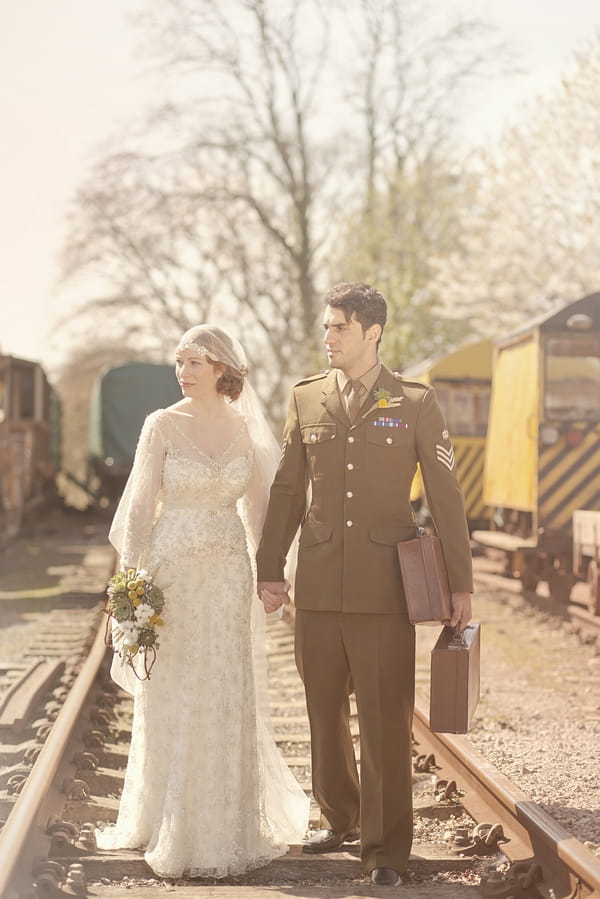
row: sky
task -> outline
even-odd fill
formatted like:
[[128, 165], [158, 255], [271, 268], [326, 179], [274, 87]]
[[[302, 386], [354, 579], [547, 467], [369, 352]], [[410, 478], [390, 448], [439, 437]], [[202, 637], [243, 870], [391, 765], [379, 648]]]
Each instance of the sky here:
[[[150, 102], [153, 88], [137, 50], [137, 39], [131, 16], [141, 7], [138, 0], [0, 0], [0, 347], [0, 351], [44, 362], [50, 349], [49, 330], [56, 307], [60, 251], [65, 239], [65, 219], [69, 203], [98, 153], [98, 147]], [[472, 16], [495, 25], [501, 38], [513, 45], [523, 72], [486, 85], [485, 101], [468, 125], [483, 135], [495, 136], [520, 103], [552, 88], [576, 51], [600, 26], [600, 6], [587, 0], [552, 5], [542, 0], [443, 0], [435, 5], [443, 16]]]

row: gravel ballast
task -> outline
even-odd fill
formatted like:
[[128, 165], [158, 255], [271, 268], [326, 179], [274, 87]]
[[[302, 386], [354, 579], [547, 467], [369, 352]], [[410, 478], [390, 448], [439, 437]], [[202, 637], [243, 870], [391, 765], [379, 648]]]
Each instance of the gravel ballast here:
[[[564, 621], [533, 607], [520, 594], [485, 588], [476, 592], [473, 602], [473, 619], [481, 623], [481, 697], [468, 738], [487, 759], [551, 816], [600, 857], [600, 654], [594, 646], [584, 644]], [[418, 627], [418, 689], [427, 694], [427, 679], [422, 673], [428, 669], [430, 652], [439, 632], [438, 628]]]

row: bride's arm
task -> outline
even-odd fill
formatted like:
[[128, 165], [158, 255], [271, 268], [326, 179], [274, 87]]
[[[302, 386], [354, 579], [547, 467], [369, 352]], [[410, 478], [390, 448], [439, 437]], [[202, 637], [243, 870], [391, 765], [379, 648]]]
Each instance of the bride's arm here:
[[120, 554], [121, 568], [138, 567], [144, 551], [148, 548], [159, 502], [165, 447], [165, 443], [159, 419], [159, 413], [153, 413], [146, 418], [139, 438], [132, 469], [116, 511], [109, 533], [109, 540]]
[[246, 529], [253, 557], [260, 540], [269, 496], [270, 485], [260, 459], [260, 452], [255, 445], [253, 451], [251, 477], [247, 488], [242, 500], [242, 516]]

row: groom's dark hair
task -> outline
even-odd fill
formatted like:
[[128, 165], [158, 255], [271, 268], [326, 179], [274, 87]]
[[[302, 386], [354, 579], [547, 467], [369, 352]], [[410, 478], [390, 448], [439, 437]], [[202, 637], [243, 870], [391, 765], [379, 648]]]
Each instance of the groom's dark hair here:
[[382, 294], [373, 287], [362, 282], [340, 282], [332, 287], [327, 293], [324, 300], [325, 304], [335, 308], [341, 308], [344, 313], [346, 321], [350, 321], [353, 313], [362, 327], [363, 333], [374, 324], [380, 324], [383, 333], [387, 315], [387, 304]]

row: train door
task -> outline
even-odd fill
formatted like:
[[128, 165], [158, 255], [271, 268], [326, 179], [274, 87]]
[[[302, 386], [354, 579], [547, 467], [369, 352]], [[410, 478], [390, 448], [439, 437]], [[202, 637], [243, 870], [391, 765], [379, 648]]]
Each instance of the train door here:
[[542, 404], [539, 429], [538, 507], [538, 528], [541, 544], [547, 551], [566, 555], [565, 566], [569, 563], [571, 545], [573, 512], [577, 509], [600, 509], [600, 335], [570, 333], [545, 337], [542, 344]]
[[483, 476], [485, 449], [485, 442], [489, 413], [491, 386], [489, 381], [472, 379], [457, 383], [440, 381], [434, 383], [438, 400], [451, 434], [455, 453], [458, 479], [465, 498], [465, 509], [470, 528], [481, 527], [488, 517], [483, 497]]

